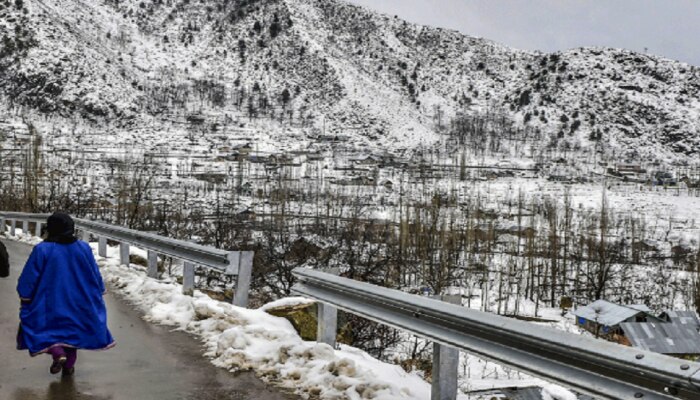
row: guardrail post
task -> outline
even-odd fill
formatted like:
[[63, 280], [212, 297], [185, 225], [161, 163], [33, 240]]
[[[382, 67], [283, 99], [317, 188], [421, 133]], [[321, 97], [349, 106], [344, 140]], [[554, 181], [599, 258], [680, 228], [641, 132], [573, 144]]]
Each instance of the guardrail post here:
[[90, 232], [86, 231], [87, 230], [82, 230], [81, 235], [81, 240], [87, 243], [91, 242], [90, 241]]
[[40, 222], [36, 222], [35, 225], [35, 236], [37, 237], [41, 237], [41, 233], [42, 223]]
[[26, 220], [22, 222], [22, 231], [23, 235], [27, 235], [29, 230], [29, 222], [30, 221]]
[[6, 230], [6, 221], [4, 217], [2, 218], [0, 218], [0, 234], [4, 234]]
[[188, 295], [192, 295], [194, 291], [195, 277], [195, 268], [193, 264], [189, 262], [184, 262], [183, 271], [183, 294]]
[[[317, 305], [317, 342], [325, 343], [334, 348], [336, 347], [338, 309], [328, 304], [319, 302]], [[323, 271], [334, 275], [339, 275], [340, 272], [338, 268], [332, 268], [332, 269]]]
[[121, 242], [120, 245], [120, 263], [123, 265], [129, 266], [130, 264], [129, 249], [129, 244], [127, 243]]
[[102, 257], [107, 257], [107, 238], [102, 236], [101, 235], [98, 239], [98, 255]]
[[[459, 350], [436, 343], [433, 343], [433, 350], [432, 379], [431, 400], [456, 400], [457, 396], [458, 384]], [[461, 304], [461, 296], [434, 296], [438, 299], [453, 304]]]
[[254, 252], [250, 251], [243, 251], [245, 252], [240, 252], [238, 274], [237, 275], [236, 287], [234, 292], [233, 305], [244, 308], [248, 306], [249, 294], [250, 287], [252, 276], [252, 269], [254, 256]]
[[323, 343], [327, 344], [334, 348], [336, 344], [337, 326], [337, 318], [338, 312], [337, 308], [327, 304], [321, 303], [317, 303], [318, 311], [317, 317], [318, 321], [317, 341]]
[[147, 273], [148, 277], [153, 278], [157, 278], [158, 274], [158, 255], [155, 251], [149, 250], [148, 251], [148, 268]]
[[17, 221], [13, 219], [12, 221], [11, 219], [10, 235], [14, 237], [16, 234], [16, 229]]

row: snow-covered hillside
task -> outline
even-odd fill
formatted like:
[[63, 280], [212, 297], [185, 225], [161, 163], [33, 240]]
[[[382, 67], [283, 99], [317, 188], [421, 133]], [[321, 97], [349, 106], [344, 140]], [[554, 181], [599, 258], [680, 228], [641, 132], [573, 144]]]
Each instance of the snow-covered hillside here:
[[21, 0], [0, 3], [0, 92], [4, 94], [0, 113], [13, 109], [29, 119], [48, 118], [53, 127], [89, 122], [91, 134], [136, 136], [153, 146], [163, 137], [184, 142], [194, 134], [214, 133], [229, 138], [256, 132], [273, 147], [289, 142], [290, 131], [313, 139], [322, 133], [348, 135], [353, 145], [387, 149], [409, 149], [435, 142], [455, 115], [503, 114], [521, 128], [542, 131], [549, 139], [540, 145], [574, 150], [595, 148], [615, 157], [687, 161], [700, 151], [700, 69], [686, 64], [622, 50], [587, 48], [552, 54], [526, 53], [456, 32], [415, 25], [336, 0], [158, 0], [150, 1]]

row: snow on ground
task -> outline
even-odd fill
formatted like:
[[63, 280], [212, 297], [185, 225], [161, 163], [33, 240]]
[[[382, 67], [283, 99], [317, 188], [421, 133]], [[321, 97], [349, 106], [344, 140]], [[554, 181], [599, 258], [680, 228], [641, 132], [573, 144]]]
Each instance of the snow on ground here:
[[570, 392], [561, 388], [562, 387], [551, 385], [547, 385], [543, 387], [542, 396], [542, 400], [575, 400], [578, 398]]
[[[312, 300], [299, 297], [281, 299], [254, 310], [237, 307], [211, 298], [196, 290], [193, 296], [182, 295], [182, 286], [169, 279], [159, 280], [147, 277], [144, 268], [133, 264], [128, 267], [119, 264], [119, 247], [108, 247], [107, 258], [96, 255], [105, 283], [144, 313], [144, 319], [150, 322], [170, 326], [197, 336], [205, 344], [206, 354], [214, 365], [231, 371], [252, 370], [265, 380], [280, 387], [294, 391], [304, 397], [314, 396], [323, 399], [425, 400], [430, 398], [430, 384], [422, 379], [418, 373], [407, 373], [401, 367], [379, 361], [360, 349], [342, 345], [339, 350], [322, 343], [303, 341], [287, 320], [267, 314], [265, 310], [275, 307], [307, 303]], [[460, 386], [463, 391], [481, 390], [491, 388], [521, 386], [544, 386], [543, 399], [567, 400], [577, 398], [562, 387], [550, 385], [540, 379], [532, 378], [475, 357], [462, 353], [460, 364], [462, 382]], [[4, 234], [6, 238], [34, 245], [42, 240], [17, 228], [15, 236]], [[131, 253], [145, 256], [144, 250], [131, 247]], [[475, 398], [461, 393], [457, 399], [465, 400]], [[97, 254], [97, 244], [92, 242], [93, 251]]]
[[[370, 399], [427, 399], [430, 395], [430, 385], [415, 374], [407, 373], [399, 367], [377, 361], [361, 350], [345, 346], [338, 351], [325, 344], [303, 341], [286, 319], [272, 316], [261, 309], [251, 310], [214, 300], [197, 290], [192, 297], [182, 294], [181, 286], [171, 282], [162, 282], [149, 278], [140, 270], [121, 266], [116, 258], [98, 258], [105, 280], [129, 301], [145, 313], [145, 320], [171, 326], [196, 335], [204, 342], [207, 350], [205, 355], [211, 358], [213, 364], [232, 371], [241, 370], [255, 370], [261, 377], [282, 387], [325, 398]], [[282, 303], [289, 304], [295, 300], [285, 299]]]

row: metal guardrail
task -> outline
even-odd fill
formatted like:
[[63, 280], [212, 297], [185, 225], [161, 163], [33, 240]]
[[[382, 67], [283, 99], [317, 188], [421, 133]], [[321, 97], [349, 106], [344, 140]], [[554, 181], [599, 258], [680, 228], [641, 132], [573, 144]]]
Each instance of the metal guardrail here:
[[[293, 271], [299, 282], [291, 289], [296, 294], [320, 300], [327, 315], [329, 305], [380, 323], [389, 325], [444, 345], [458, 349], [567, 387], [577, 392], [603, 399], [700, 399], [700, 364], [584, 336], [569, 333], [527, 322], [477, 311], [439, 301], [307, 269], [298, 268]], [[442, 384], [433, 380], [433, 399], [446, 399], [451, 397], [436, 396], [436, 386]], [[331, 329], [327, 326], [318, 331]]]
[[[236, 288], [234, 294], [233, 304], [242, 307], [246, 307], [248, 303], [248, 294], [250, 286], [254, 253], [249, 251], [226, 251], [181, 240], [174, 239], [100, 222], [74, 218], [77, 231], [82, 232], [83, 240], [89, 241], [91, 234], [99, 238], [98, 254], [104, 258], [107, 254], [107, 239], [120, 242], [120, 260], [122, 264], [129, 265], [129, 245], [148, 250], [148, 275], [155, 279], [158, 274], [157, 264], [159, 255], [169, 256], [184, 261], [183, 278], [183, 292], [191, 294], [194, 288], [194, 274], [195, 266], [200, 266], [237, 276]], [[34, 235], [40, 236], [41, 228], [51, 214], [37, 214], [10, 212], [0, 212], [0, 232], [4, 232], [6, 228], [6, 221], [10, 221], [10, 234], [14, 236], [18, 221], [22, 223], [23, 233], [29, 233], [29, 223], [35, 223]]]

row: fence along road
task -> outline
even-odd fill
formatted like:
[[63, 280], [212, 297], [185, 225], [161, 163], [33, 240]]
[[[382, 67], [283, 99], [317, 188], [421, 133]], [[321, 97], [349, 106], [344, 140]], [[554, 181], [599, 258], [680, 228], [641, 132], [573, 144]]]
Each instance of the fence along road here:
[[[107, 239], [120, 242], [120, 262], [124, 265], [129, 265], [129, 245], [148, 250], [148, 277], [156, 278], [158, 273], [157, 264], [159, 255], [169, 256], [184, 261], [183, 276], [183, 292], [190, 295], [194, 289], [195, 266], [199, 266], [219, 271], [228, 275], [237, 276], [236, 285], [234, 293], [233, 304], [242, 307], [247, 307], [252, 271], [254, 253], [249, 251], [226, 251], [185, 241], [173, 239], [157, 235], [99, 222], [75, 218], [76, 230], [81, 233], [83, 240], [89, 241], [92, 234], [98, 238], [98, 254], [105, 258], [107, 254]], [[8, 220], [10, 224], [10, 235], [15, 236], [18, 222], [22, 224], [23, 233], [30, 233], [29, 224], [34, 223], [34, 235], [40, 236], [42, 226], [46, 221], [50, 214], [35, 214], [0, 211], [0, 233], [5, 232]]]
[[[441, 344], [467, 352], [598, 398], [614, 400], [625, 399], [679, 399], [700, 400], [700, 364], [588, 337], [569, 333], [531, 323], [468, 309], [464, 307], [348, 279], [325, 273], [297, 267], [293, 272], [299, 282], [291, 290], [296, 294], [315, 299], [323, 303], [324, 307], [319, 307], [319, 339], [334, 345], [335, 333], [335, 317], [329, 308], [334, 307], [365, 318], [400, 329]], [[432, 361], [439, 378], [433, 381], [433, 400], [455, 399], [456, 393], [456, 364], [440, 359]]]

